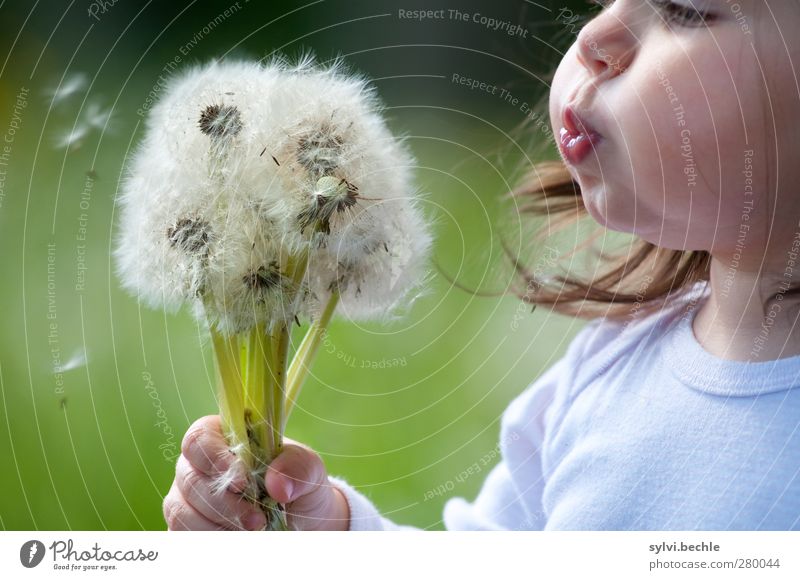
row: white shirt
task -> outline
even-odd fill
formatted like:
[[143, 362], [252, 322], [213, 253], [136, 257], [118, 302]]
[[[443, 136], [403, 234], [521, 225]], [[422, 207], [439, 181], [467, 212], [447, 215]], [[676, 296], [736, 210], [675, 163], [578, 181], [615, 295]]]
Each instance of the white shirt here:
[[[693, 334], [692, 321], [697, 308], [710, 290], [700, 282], [658, 313], [614, 322], [601, 318], [588, 323], [574, 338], [563, 357], [510, 403], [502, 416], [500, 434], [501, 461], [492, 468], [474, 502], [457, 496], [446, 501], [443, 517], [446, 530], [800, 530], [800, 387], [800, 356], [753, 363], [721, 359], [704, 350]], [[351, 530], [419, 530], [383, 517], [371, 501], [341, 477], [330, 476], [331, 483], [342, 489], [350, 505]]]

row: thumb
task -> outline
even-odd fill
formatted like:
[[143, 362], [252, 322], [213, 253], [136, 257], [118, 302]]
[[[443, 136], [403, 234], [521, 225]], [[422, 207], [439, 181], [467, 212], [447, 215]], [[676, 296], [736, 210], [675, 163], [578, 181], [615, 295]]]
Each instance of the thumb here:
[[268, 495], [286, 506], [287, 517], [294, 522], [296, 529], [312, 529], [324, 525], [332, 512], [334, 497], [325, 466], [320, 456], [310, 448], [298, 442], [285, 438], [282, 451], [268, 466], [265, 483]]

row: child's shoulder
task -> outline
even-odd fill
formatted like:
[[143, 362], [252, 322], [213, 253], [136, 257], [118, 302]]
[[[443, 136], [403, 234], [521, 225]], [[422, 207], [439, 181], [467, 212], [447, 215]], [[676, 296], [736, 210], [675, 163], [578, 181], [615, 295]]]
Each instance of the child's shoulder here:
[[553, 363], [509, 403], [503, 414], [501, 422], [501, 444], [507, 445], [509, 441], [517, 438], [523, 434], [532, 435], [534, 440], [541, 440], [554, 407], [560, 405], [582, 364], [582, 361], [592, 357], [610, 335], [614, 334], [613, 327], [600, 318], [587, 322], [572, 338], [564, 354]]
[[582, 374], [596, 374], [611, 367], [617, 361], [635, 350], [656, 342], [672, 331], [679, 322], [686, 319], [708, 292], [707, 282], [699, 281], [685, 288], [680, 289], [658, 306], [646, 308], [636, 304], [630, 306], [629, 315], [623, 318], [598, 317], [592, 320], [575, 336], [568, 352], [575, 363], [580, 363]]
[[544, 408], [549, 405], [548, 414], [557, 413], [555, 408], [565, 406], [586, 385], [631, 355], [638, 348], [644, 348], [662, 338], [706, 294], [706, 284], [702, 281], [678, 292], [660, 308], [647, 310], [631, 308], [632, 315], [624, 319], [604, 317], [594, 318], [585, 324], [573, 337], [563, 356], [553, 364], [511, 402], [504, 414], [504, 422], [508, 424], [529, 423], [532, 416], [539, 416], [539, 428], [543, 428], [546, 418]]

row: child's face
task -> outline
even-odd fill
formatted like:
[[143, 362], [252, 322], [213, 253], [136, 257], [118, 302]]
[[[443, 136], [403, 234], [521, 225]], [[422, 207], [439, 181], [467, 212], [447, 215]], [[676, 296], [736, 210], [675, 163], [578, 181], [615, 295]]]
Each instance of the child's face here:
[[[587, 124], [602, 136], [581, 160], [566, 164], [580, 185], [585, 204], [593, 218], [613, 230], [635, 233], [658, 246], [673, 249], [702, 249], [723, 255], [734, 251], [744, 231], [749, 248], [764, 243], [772, 214], [771, 204], [778, 204], [775, 224], [783, 237], [798, 230], [800, 167], [800, 91], [793, 65], [800, 53], [800, 4], [795, 0], [674, 0], [615, 0], [583, 28], [556, 71], [550, 97], [550, 116], [557, 140], [564, 123], [563, 110], [572, 103]], [[709, 15], [704, 25], [691, 6]]]

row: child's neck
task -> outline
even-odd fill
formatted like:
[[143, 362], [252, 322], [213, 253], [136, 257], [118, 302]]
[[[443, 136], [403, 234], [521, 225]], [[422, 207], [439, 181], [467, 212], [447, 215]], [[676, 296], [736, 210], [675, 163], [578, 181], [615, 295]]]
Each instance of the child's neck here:
[[783, 300], [778, 300], [768, 303], [769, 295], [785, 289], [782, 272], [768, 278], [743, 269], [737, 270], [731, 281], [729, 268], [721, 261], [712, 258], [710, 274], [710, 296], [699, 308], [693, 323], [694, 335], [706, 351], [720, 358], [741, 361], [762, 362], [800, 355], [800, 327], [791, 328], [796, 321], [798, 297], [786, 294]]

